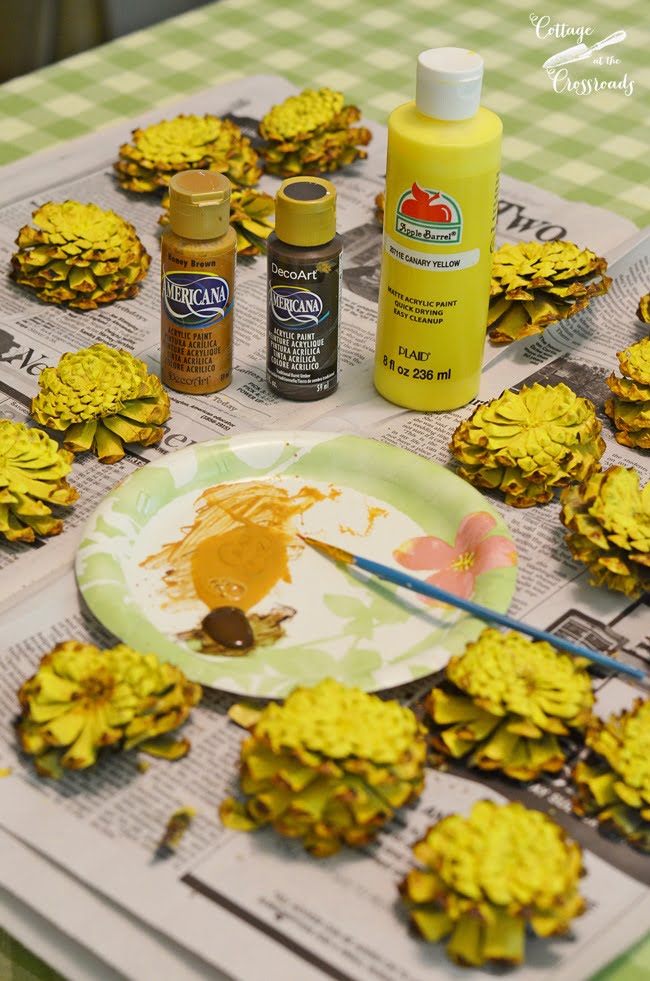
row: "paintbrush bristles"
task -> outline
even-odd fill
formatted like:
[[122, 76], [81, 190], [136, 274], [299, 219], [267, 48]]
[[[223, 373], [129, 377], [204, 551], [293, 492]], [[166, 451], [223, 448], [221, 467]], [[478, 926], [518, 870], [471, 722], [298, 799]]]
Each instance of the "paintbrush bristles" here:
[[349, 552], [345, 550], [309, 537], [298, 534], [298, 536], [302, 541], [320, 551], [334, 560], [348, 564], [354, 564], [354, 556]]

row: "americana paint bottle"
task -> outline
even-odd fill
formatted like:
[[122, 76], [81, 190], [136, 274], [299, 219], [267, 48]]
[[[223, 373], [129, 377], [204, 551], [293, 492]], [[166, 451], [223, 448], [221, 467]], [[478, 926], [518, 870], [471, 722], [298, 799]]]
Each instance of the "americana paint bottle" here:
[[174, 175], [170, 182], [170, 225], [163, 233], [161, 247], [161, 377], [164, 384], [182, 393], [203, 394], [218, 392], [230, 384], [232, 375], [232, 326], [237, 237], [230, 223], [230, 181], [221, 173], [188, 169]]
[[275, 230], [267, 240], [267, 273], [268, 295], [267, 320], [267, 381], [270, 388], [281, 397], [297, 401], [313, 401], [329, 396], [338, 387], [338, 351], [341, 298], [341, 267], [342, 240], [336, 231], [336, 187], [329, 181], [320, 177], [300, 176], [284, 180], [275, 197]]
[[452, 410], [471, 401], [478, 392], [485, 338], [497, 211], [502, 125], [498, 115], [480, 106], [483, 60], [473, 51], [453, 47], [425, 50], [417, 61], [416, 99], [395, 109], [389, 117], [384, 231], [374, 381], [379, 394], [399, 406], [422, 411]]

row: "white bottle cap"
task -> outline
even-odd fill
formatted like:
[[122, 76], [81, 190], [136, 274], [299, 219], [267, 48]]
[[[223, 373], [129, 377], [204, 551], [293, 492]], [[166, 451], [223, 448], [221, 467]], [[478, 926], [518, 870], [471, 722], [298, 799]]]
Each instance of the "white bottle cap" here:
[[440, 120], [458, 120], [470, 118], [479, 110], [483, 70], [483, 59], [476, 53], [463, 48], [451, 47], [442, 47], [427, 50], [421, 53], [418, 58], [416, 82], [416, 108], [420, 112]]

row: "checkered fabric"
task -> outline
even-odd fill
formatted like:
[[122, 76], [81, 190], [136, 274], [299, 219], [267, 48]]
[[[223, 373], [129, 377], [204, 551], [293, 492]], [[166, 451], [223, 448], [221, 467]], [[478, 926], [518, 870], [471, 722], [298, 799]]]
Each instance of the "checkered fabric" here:
[[[650, 189], [647, 185], [647, 92], [650, 85], [648, 0], [597, 0], [581, 5], [553, 0], [541, 5], [521, 0], [503, 0], [493, 5], [470, 0], [223, 0], [10, 82], [0, 88], [0, 164], [110, 124], [230, 78], [267, 71], [282, 74], [301, 87], [326, 85], [341, 89], [373, 119], [384, 123], [390, 109], [413, 96], [415, 56], [427, 46], [460, 45], [477, 49], [487, 62], [483, 102], [502, 116], [504, 123], [504, 170], [511, 175], [552, 190], [565, 197], [604, 206], [643, 225], [650, 220]], [[624, 42], [603, 49], [597, 57], [617, 59], [618, 65], [595, 65], [589, 59], [569, 65], [559, 84], [596, 78], [601, 82], [632, 82], [632, 93], [607, 88], [588, 94], [555, 90], [542, 65], [547, 58], [577, 43], [577, 37], [537, 36], [529, 17], [541, 9], [550, 19], [542, 35], [563, 21], [592, 28], [589, 45], [621, 29], [628, 33]]]
[[[471, 0], [241, 0], [222, 0], [0, 86], [0, 163], [6, 163], [60, 142], [127, 119], [203, 88], [246, 75], [267, 72], [279, 73], [301, 87], [329, 86], [340, 89], [371, 118], [384, 123], [391, 108], [413, 97], [416, 56], [424, 48], [455, 44], [478, 50], [486, 62], [483, 103], [497, 112], [504, 121], [503, 171], [567, 197], [605, 207], [644, 225], [650, 220], [650, 189], [647, 185], [647, 92], [650, 87], [648, 0], [592, 0], [577, 10], [576, 4], [551, 0], [542, 5], [510, 0], [490, 5]], [[578, 43], [579, 38], [549, 33], [564, 22], [593, 28], [586, 40], [588, 45], [624, 29], [626, 40], [600, 51], [601, 65], [587, 59], [567, 66], [556, 91], [542, 65], [548, 57]], [[5, 981], [53, 981], [57, 976], [0, 930], [0, 977]], [[650, 976], [650, 940], [645, 941], [598, 975], [598, 981], [646, 981]], [[622, 84], [620, 88], [603, 88], [584, 95], [566, 87], [583, 79]], [[529, 16], [542, 10], [549, 19], [538, 37]]]

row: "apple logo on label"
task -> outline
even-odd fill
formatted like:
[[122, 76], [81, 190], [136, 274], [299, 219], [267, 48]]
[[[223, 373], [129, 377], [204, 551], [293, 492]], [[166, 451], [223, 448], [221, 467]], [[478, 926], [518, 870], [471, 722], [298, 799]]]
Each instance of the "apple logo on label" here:
[[415, 181], [411, 188], [412, 197], [403, 201], [401, 207], [402, 214], [417, 220], [435, 223], [450, 223], [453, 218], [451, 208], [440, 199], [440, 191], [432, 194], [421, 188]]

